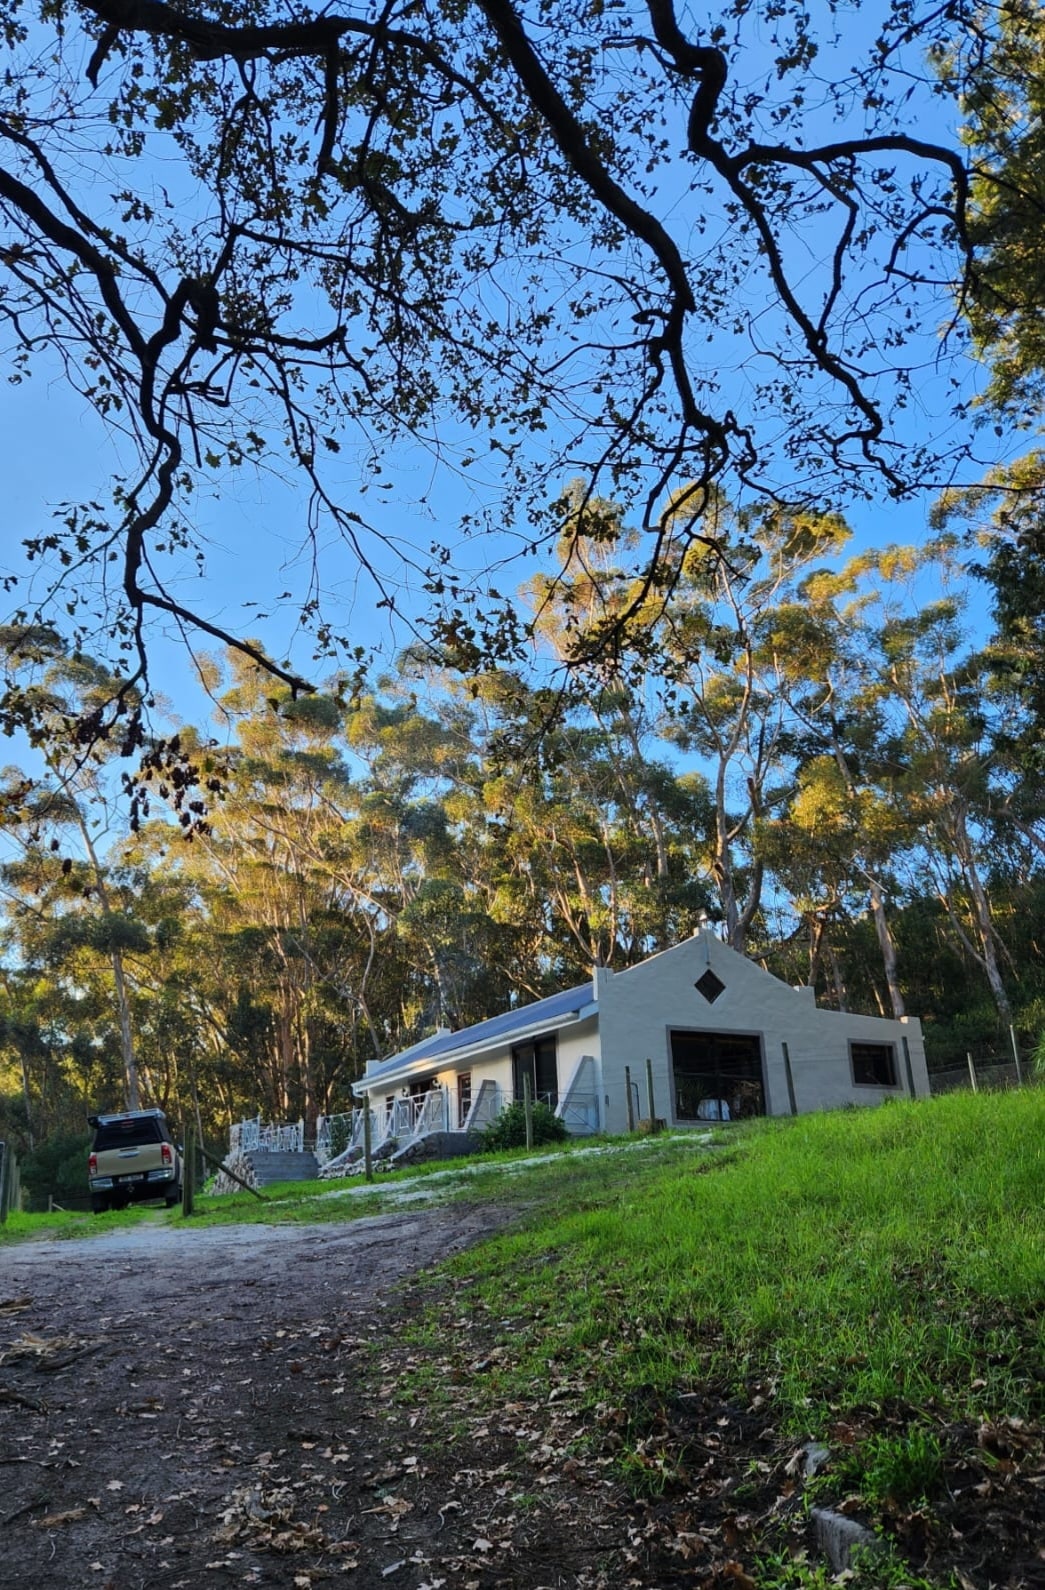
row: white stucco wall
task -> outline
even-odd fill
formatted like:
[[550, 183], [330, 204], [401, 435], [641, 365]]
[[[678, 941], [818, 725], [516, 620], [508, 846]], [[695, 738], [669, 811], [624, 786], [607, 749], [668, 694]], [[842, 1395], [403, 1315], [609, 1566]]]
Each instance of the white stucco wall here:
[[[788, 1045], [797, 1111], [836, 1107], [849, 1103], [878, 1103], [888, 1096], [905, 1096], [909, 1093], [903, 1039], [907, 1037], [915, 1093], [925, 1096], [929, 1088], [919, 1024], [819, 1010], [809, 989], [794, 990], [722, 944], [713, 934], [704, 933], [633, 968], [617, 974], [599, 971], [598, 981], [603, 1079], [609, 1101], [606, 1126], [609, 1131], [626, 1130], [625, 1066], [630, 1066], [632, 1079], [638, 1082], [643, 1114], [647, 1109], [645, 1063], [647, 1055], [653, 1062], [656, 1113], [670, 1122], [675, 1119], [669, 1043], [671, 1029], [744, 1034], [760, 1040], [767, 1114], [791, 1113], [783, 1046]], [[861, 1040], [896, 1045], [897, 1087], [887, 1089], [854, 1084], [848, 1043]], [[709, 967], [725, 986], [712, 1004], [693, 985]]]
[[[511, 1052], [514, 1043], [556, 1031], [560, 1101], [585, 1055], [593, 1056], [602, 1129], [613, 1133], [627, 1130], [625, 1067], [639, 1088], [639, 1114], [648, 1111], [645, 1057], [652, 1059], [657, 1116], [676, 1122], [670, 1047], [671, 1030], [741, 1034], [758, 1040], [766, 1111], [771, 1114], [792, 1113], [783, 1046], [789, 1054], [795, 1107], [800, 1113], [850, 1104], [873, 1104], [911, 1092], [926, 1097], [930, 1091], [920, 1024], [818, 1009], [811, 989], [793, 989], [705, 932], [628, 970], [615, 974], [600, 968], [593, 977], [598, 1009], [559, 1027], [554, 1019], [470, 1051], [467, 1031], [461, 1033], [461, 1048], [426, 1064], [406, 1062], [394, 1081], [363, 1080], [376, 1105], [409, 1082], [431, 1079], [455, 1088], [460, 1071], [471, 1071], [473, 1099], [484, 1081], [495, 1082], [505, 1103], [513, 1096]], [[854, 1083], [849, 1044], [855, 1040], [894, 1045], [897, 1082], [893, 1089]], [[712, 1003], [693, 986], [709, 967], [725, 986]]]

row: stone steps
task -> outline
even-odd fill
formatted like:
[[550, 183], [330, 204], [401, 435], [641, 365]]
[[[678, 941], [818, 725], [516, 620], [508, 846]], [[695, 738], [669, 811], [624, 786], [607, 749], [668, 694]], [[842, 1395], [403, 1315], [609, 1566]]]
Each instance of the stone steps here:
[[315, 1154], [310, 1151], [292, 1152], [253, 1150], [244, 1156], [250, 1166], [254, 1182], [259, 1189], [276, 1182], [290, 1182], [312, 1180], [318, 1178], [319, 1166]]

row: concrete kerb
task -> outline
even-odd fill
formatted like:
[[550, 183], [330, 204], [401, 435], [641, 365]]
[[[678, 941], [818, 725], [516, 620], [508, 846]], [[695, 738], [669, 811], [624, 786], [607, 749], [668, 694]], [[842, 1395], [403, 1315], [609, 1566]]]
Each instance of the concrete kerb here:
[[818, 1548], [827, 1559], [834, 1573], [842, 1573], [853, 1567], [853, 1552], [872, 1555], [885, 1552], [887, 1548], [884, 1542], [869, 1529], [845, 1515], [830, 1509], [814, 1507], [811, 1512]]

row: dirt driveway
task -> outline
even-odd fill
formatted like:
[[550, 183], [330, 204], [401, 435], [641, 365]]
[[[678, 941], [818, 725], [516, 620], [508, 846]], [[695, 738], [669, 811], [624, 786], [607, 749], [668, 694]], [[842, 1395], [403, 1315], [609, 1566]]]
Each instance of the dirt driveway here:
[[87, 1240], [39, 1242], [0, 1250], [0, 1582], [5, 1590], [129, 1590], [251, 1584], [304, 1588], [325, 1582], [406, 1590], [485, 1590], [496, 1585], [577, 1586], [604, 1583], [617, 1527], [603, 1506], [579, 1561], [557, 1520], [555, 1497], [517, 1506], [505, 1459], [519, 1444], [494, 1431], [433, 1448], [423, 1413], [398, 1404], [380, 1355], [411, 1306], [396, 1291], [399, 1282], [503, 1223], [505, 1211], [457, 1204], [316, 1227], [252, 1226], [187, 1230], [152, 1222]]

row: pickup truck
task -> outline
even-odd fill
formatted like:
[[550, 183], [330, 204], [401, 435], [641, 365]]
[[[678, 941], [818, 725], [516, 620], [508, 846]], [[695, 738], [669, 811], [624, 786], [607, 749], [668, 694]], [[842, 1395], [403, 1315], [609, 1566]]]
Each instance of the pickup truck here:
[[100, 1114], [87, 1117], [95, 1133], [88, 1160], [88, 1175], [93, 1213], [102, 1213], [112, 1208], [125, 1208], [128, 1204], [162, 1197], [167, 1207], [175, 1205], [182, 1197], [182, 1161], [180, 1151], [173, 1141], [164, 1112], [157, 1108], [113, 1114]]

